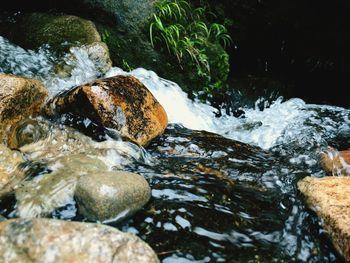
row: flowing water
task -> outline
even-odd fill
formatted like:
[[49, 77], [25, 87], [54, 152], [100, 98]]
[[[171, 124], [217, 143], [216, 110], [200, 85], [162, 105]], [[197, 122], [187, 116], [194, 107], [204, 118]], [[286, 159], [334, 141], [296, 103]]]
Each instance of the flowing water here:
[[[153, 72], [140, 68], [128, 73], [114, 67], [105, 75], [132, 74], [143, 82], [166, 109], [169, 119], [169, 126], [163, 135], [154, 141], [146, 150], [127, 142], [121, 142], [116, 134], [109, 130], [99, 131], [98, 142], [56, 122], [52, 123], [42, 119], [32, 120], [45, 136], [42, 141], [20, 148], [28, 160], [24, 169], [28, 175], [42, 182], [49, 169], [51, 174], [64, 173], [65, 157], [75, 155], [72, 162], [76, 162], [75, 169], [98, 169], [101, 165], [108, 169], [124, 169], [144, 175], [152, 187], [152, 197], [149, 203], [139, 212], [122, 223], [108, 223], [125, 231], [133, 232], [151, 245], [164, 263], [175, 262], [342, 262], [314, 214], [306, 208], [301, 195], [296, 188], [296, 182], [308, 175], [320, 177], [326, 175], [319, 167], [318, 154], [329, 145], [341, 148], [349, 147], [348, 143], [350, 110], [324, 105], [310, 105], [297, 98], [286, 101], [280, 98], [262, 110], [257, 107], [244, 109], [244, 115], [238, 118], [222, 113], [220, 118], [215, 117], [217, 110], [209, 105], [198, 101], [191, 101], [176, 83], [161, 78]], [[59, 60], [49, 53], [45, 47], [36, 52], [24, 50], [0, 37], [0, 72], [11, 73], [40, 79], [45, 83], [51, 96], [71, 87], [102, 76], [83, 49], [74, 49], [63, 60], [74, 69], [65, 77], [56, 75], [54, 69]], [[0, 201], [0, 212], [9, 217], [25, 214], [41, 213], [46, 207], [27, 206], [17, 195], [18, 203], [12, 198]], [[69, 194], [61, 199], [60, 207], [48, 215], [55, 218], [85, 221], [76, 209], [74, 200]], [[58, 183], [61, 192], [69, 191], [70, 181], [63, 185]], [[46, 202], [45, 198], [52, 199], [50, 193], [40, 197], [36, 202]], [[83, 120], [84, 127], [94, 129], [90, 121]], [[54, 187], [52, 195], [60, 192]], [[57, 147], [57, 142], [62, 142], [62, 147]], [[91, 159], [102, 161], [95, 164]], [[30, 190], [32, 185], [24, 185]]]

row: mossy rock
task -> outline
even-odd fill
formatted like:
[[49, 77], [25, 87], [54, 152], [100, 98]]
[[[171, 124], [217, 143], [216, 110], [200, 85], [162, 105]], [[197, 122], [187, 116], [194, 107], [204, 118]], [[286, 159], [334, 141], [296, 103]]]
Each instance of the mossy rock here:
[[101, 38], [93, 22], [81, 18], [76, 16], [66, 15], [54, 15], [43, 13], [32, 13], [25, 15], [12, 26], [16, 31], [11, 34], [10, 39], [25, 48], [34, 49], [46, 44], [47, 44], [55, 51], [59, 52], [66, 51], [73, 46], [91, 44], [95, 42], [100, 42]]

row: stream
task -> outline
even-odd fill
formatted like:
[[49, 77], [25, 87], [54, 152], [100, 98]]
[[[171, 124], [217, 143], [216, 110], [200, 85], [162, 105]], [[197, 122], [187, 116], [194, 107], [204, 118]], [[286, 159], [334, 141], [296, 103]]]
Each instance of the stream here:
[[[350, 111], [341, 107], [308, 104], [297, 97], [286, 101], [281, 97], [271, 104], [267, 103], [262, 111], [259, 107], [243, 108], [244, 114], [238, 118], [223, 113], [217, 118], [217, 110], [208, 104], [198, 101], [191, 101], [176, 83], [160, 77], [154, 72], [139, 68], [127, 73], [115, 66], [104, 77], [94, 66], [82, 48], [74, 48], [63, 60], [74, 68], [69, 77], [61, 77], [56, 74], [54, 68], [60, 61], [44, 47], [38, 51], [25, 50], [0, 37], [0, 73], [9, 73], [38, 79], [44, 82], [51, 97], [62, 91], [97, 78], [108, 77], [120, 74], [131, 74], [144, 83], [163, 106], [168, 114], [169, 124], [164, 134], [145, 149], [128, 142], [123, 142], [109, 130], [97, 131], [89, 121], [83, 121], [85, 132], [97, 140], [80, 139], [87, 144], [83, 151], [99, 158], [111, 168], [132, 171], [145, 177], [152, 188], [152, 198], [146, 206], [130, 218], [119, 223], [107, 222], [120, 230], [135, 233], [152, 247], [164, 263], [182, 262], [342, 262], [314, 213], [307, 209], [301, 196], [296, 187], [297, 181], [307, 176], [325, 177], [318, 163], [318, 154], [329, 146], [343, 149], [349, 147], [350, 123]], [[60, 120], [49, 121], [37, 118], [39, 125], [49, 138], [47, 142], [63, 133], [72, 133], [71, 128], [64, 126]], [[69, 200], [60, 208], [55, 210], [50, 217], [78, 221], [88, 221], [79, 214], [74, 200]], [[27, 163], [26, 170], [33, 177], [45, 174], [45, 166], [52, 170], [58, 169], [54, 157], [49, 157], [47, 163], [35, 160]], [[0, 214], [15, 218], [16, 201], [12, 198], [0, 201]], [[40, 148], [28, 148], [25, 153], [29, 160], [45, 155]], [[263, 103], [262, 98], [257, 104]]]

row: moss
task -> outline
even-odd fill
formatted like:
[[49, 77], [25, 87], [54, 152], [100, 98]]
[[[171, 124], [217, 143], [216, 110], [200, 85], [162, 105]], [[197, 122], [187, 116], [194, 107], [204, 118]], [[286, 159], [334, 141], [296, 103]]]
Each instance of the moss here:
[[45, 44], [49, 44], [52, 49], [59, 52], [68, 50], [71, 46], [75, 46], [77, 43], [84, 44], [89, 44], [101, 41], [100, 36], [94, 24], [90, 21], [75, 16], [65, 15], [59, 15], [61, 16], [41, 13], [34, 13], [25, 15], [13, 26], [18, 28], [18, 32], [13, 34], [15, 42], [24, 47], [33, 49]]

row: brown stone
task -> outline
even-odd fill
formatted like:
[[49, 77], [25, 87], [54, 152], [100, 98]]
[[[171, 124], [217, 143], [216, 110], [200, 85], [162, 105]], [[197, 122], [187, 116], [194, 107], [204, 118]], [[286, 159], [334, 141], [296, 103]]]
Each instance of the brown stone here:
[[146, 145], [154, 138], [163, 133], [167, 125], [167, 116], [164, 109], [151, 93], [139, 80], [132, 76], [114, 76], [114, 77], [98, 80], [74, 88], [66, 93], [59, 95], [49, 102], [46, 112], [49, 116], [58, 113], [70, 113], [84, 118], [88, 118], [96, 123], [105, 127], [116, 129], [123, 136], [141, 145]]
[[135, 235], [121, 232], [114, 228], [102, 225], [89, 223], [71, 222], [49, 219], [13, 219], [0, 222], [0, 262], [14, 263], [21, 262], [44, 262], [67, 263], [80, 262], [85, 263], [126, 262], [145, 262], [154, 263], [159, 261], [155, 253], [148, 245]]
[[10, 126], [27, 117], [39, 113], [44, 103], [48, 93], [47, 90], [40, 81], [18, 76], [4, 74], [0, 74], [0, 142], [6, 142], [7, 131], [10, 130]]
[[316, 212], [322, 223], [324, 228], [330, 236], [335, 247], [340, 254], [344, 257], [346, 261], [350, 262], [350, 176], [340, 176], [338, 177], [332, 176], [320, 178], [307, 177], [298, 182], [298, 189], [305, 195], [307, 204]]
[[320, 156], [320, 163], [323, 169], [327, 172], [332, 174], [333, 175], [350, 175], [350, 150], [338, 151], [336, 149], [329, 147], [326, 151], [322, 152]]

